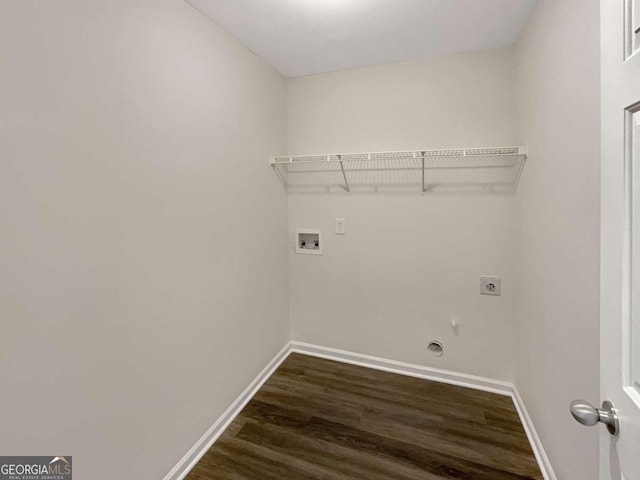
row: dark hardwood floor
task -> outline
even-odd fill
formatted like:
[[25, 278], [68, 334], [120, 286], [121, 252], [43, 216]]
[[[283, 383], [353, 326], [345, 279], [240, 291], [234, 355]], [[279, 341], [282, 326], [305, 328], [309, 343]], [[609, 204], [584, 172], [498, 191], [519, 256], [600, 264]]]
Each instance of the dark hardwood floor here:
[[186, 480], [251, 479], [293, 479], [398, 480], [435, 479], [514, 480], [543, 479], [514, 406], [509, 397], [350, 365], [292, 353], [265, 384], [220, 438], [187, 476]]

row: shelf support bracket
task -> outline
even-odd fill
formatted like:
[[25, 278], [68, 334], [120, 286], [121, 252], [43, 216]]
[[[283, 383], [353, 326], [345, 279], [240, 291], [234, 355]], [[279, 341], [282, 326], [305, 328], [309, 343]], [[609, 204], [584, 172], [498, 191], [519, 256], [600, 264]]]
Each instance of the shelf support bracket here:
[[288, 189], [288, 184], [286, 179], [282, 172], [279, 169], [277, 164], [272, 164], [272, 168], [276, 174], [278, 178], [285, 188]]
[[340, 154], [338, 157], [341, 169], [345, 184], [345, 187], [344, 187], [347, 192], [350, 192], [350, 188], [347, 179], [343, 164]]
[[424, 152], [421, 153], [422, 171], [422, 190], [423, 194], [426, 190], [425, 183], [425, 161]]

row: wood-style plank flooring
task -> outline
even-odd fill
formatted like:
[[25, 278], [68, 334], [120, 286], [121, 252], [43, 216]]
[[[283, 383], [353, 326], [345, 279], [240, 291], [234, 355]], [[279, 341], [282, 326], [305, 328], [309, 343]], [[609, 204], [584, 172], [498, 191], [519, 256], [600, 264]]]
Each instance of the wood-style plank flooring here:
[[472, 479], [477, 480], [543, 480], [512, 401], [509, 397], [345, 364], [298, 354], [291, 354], [264, 385], [220, 438], [187, 476], [187, 480], [241, 479], [362, 480]]

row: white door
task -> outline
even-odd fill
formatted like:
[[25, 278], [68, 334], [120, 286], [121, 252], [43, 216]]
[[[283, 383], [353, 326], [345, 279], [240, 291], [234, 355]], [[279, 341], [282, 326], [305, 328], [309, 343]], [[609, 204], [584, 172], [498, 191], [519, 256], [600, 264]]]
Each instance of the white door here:
[[601, 0], [602, 88], [602, 124], [601, 275], [601, 399], [611, 401], [619, 418], [619, 433], [613, 436], [601, 429], [600, 480], [615, 479], [640, 480], [640, 0]]

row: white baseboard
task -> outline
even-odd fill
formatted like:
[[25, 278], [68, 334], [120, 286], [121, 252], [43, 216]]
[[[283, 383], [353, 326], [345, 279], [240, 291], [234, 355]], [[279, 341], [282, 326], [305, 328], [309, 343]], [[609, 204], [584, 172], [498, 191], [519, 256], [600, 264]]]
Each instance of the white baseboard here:
[[209, 449], [253, 397], [266, 381], [288, 356], [290, 352], [290, 344], [287, 344], [267, 365], [204, 434], [176, 465], [164, 478], [164, 480], [183, 480], [189, 472]]
[[515, 385], [512, 385], [512, 398], [529, 441], [541, 471], [545, 480], [557, 480], [557, 479], [538, 435], [524, 403]]
[[331, 348], [299, 342], [291, 341], [291, 351], [308, 355], [384, 371], [419, 378], [485, 391], [498, 394], [510, 396], [513, 386], [509, 383], [478, 376], [471, 375], [392, 360]]
[[165, 476], [164, 480], [182, 480], [224, 431], [283, 361], [293, 352], [389, 372], [429, 380], [475, 389], [508, 396], [512, 398], [543, 476], [545, 480], [557, 480], [525, 406], [515, 386], [511, 383], [478, 376], [460, 373], [413, 364], [300, 342], [292, 341], [284, 347], [196, 443], [170, 472]]

